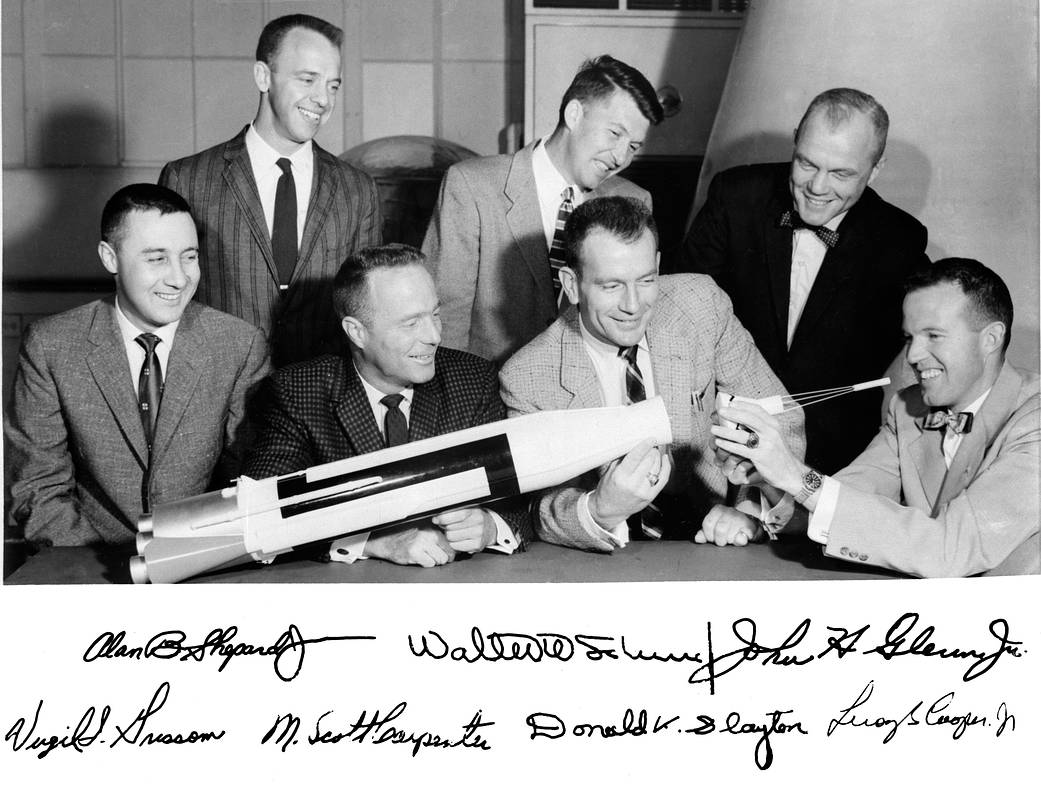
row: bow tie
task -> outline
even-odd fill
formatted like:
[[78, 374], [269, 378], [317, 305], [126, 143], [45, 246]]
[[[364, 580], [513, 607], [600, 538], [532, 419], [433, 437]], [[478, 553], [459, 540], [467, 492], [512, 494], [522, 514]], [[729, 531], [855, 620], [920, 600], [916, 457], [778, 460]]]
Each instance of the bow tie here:
[[795, 210], [786, 210], [781, 216], [779, 222], [779, 226], [784, 227], [789, 227], [794, 230], [806, 229], [812, 232], [829, 248], [833, 248], [838, 244], [839, 238], [839, 233], [824, 226], [814, 226], [805, 223]]
[[946, 428], [958, 434], [970, 433], [973, 421], [973, 414], [969, 412], [952, 413], [942, 410], [934, 410], [927, 415], [923, 423], [924, 429], [931, 430]]

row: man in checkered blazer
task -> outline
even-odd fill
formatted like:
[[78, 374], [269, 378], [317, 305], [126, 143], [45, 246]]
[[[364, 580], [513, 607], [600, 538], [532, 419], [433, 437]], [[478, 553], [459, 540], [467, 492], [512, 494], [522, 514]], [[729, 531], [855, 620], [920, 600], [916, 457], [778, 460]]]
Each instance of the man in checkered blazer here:
[[[327, 355], [283, 368], [270, 379], [264, 396], [263, 432], [245, 473], [256, 479], [293, 472], [405, 442], [419, 440], [504, 419], [494, 364], [467, 353], [442, 347], [439, 301], [419, 250], [399, 244], [364, 249], [346, 260], [334, 279], [332, 299], [350, 348], [346, 355]], [[331, 544], [329, 557], [347, 563], [362, 557], [375, 557], [401, 564], [432, 566], [449, 562], [460, 552], [475, 552], [487, 548], [510, 554], [531, 538], [525, 505], [505, 501], [493, 511], [475, 508], [443, 513], [425, 524], [345, 537]]]
[[[607, 552], [624, 546], [632, 538], [661, 536], [740, 545], [761, 534], [756, 520], [751, 515], [788, 518], [792, 509], [791, 500], [766, 500], [761, 506], [747, 490], [740, 493], [738, 510], [726, 504], [727, 478], [716, 462], [710, 428], [717, 390], [755, 398], [787, 393], [734, 315], [728, 297], [705, 275], [658, 276], [657, 231], [649, 209], [638, 200], [614, 196], [593, 199], [576, 208], [567, 225], [568, 266], [559, 275], [572, 307], [505, 364], [500, 375], [502, 395], [511, 416], [537, 411], [619, 405], [657, 394], [664, 398], [674, 439], [668, 458], [647, 440], [599, 475], [592, 472], [541, 495], [535, 527], [540, 539], [578, 548]], [[805, 447], [802, 411], [794, 410], [781, 418], [787, 437], [800, 453]], [[657, 524], [649, 527], [647, 507], [655, 502]]]

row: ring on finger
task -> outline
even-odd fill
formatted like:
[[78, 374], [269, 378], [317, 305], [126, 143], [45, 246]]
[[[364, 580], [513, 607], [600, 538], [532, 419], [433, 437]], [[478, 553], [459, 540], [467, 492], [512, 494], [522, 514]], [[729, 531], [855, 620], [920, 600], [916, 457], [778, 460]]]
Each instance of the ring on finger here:
[[659, 481], [660, 476], [659, 473], [647, 473], [647, 480], [651, 486], [655, 486]]
[[760, 440], [758, 433], [754, 431], [750, 431], [745, 444], [747, 448], [752, 449], [756, 448], [759, 444]]

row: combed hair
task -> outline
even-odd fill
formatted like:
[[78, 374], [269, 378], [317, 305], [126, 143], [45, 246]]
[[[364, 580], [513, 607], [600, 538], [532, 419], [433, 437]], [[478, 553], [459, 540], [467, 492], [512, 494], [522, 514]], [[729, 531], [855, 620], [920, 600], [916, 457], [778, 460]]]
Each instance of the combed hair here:
[[285, 36], [292, 30], [298, 28], [304, 28], [318, 33], [323, 36], [338, 49], [342, 49], [343, 33], [342, 29], [322, 19], [306, 14], [292, 14], [279, 17], [269, 22], [263, 29], [259, 38], [256, 50], [256, 60], [271, 65]]
[[333, 302], [336, 313], [341, 320], [347, 316], [352, 316], [364, 321], [368, 318], [368, 292], [367, 277], [373, 270], [403, 267], [410, 265], [424, 265], [426, 257], [419, 249], [403, 244], [394, 243], [364, 248], [347, 258], [341, 266], [333, 280], [332, 293]]
[[812, 114], [819, 110], [824, 111], [826, 120], [832, 128], [849, 121], [855, 112], [865, 113], [871, 122], [875, 132], [877, 146], [874, 157], [875, 165], [881, 158], [885, 149], [889, 125], [889, 118], [885, 108], [872, 96], [854, 88], [835, 88], [823, 92], [815, 97], [807, 108], [798, 125], [795, 137], [796, 145], [806, 123]]
[[999, 275], [975, 259], [963, 258], [945, 258], [910, 274], [905, 283], [905, 294], [943, 283], [956, 284], [968, 298], [975, 313], [975, 326], [979, 328], [996, 321], [1004, 323], [1006, 329], [1002, 353], [1006, 350], [1010, 341], [1013, 318], [1013, 305], [1009, 290]]
[[664, 116], [664, 112], [656, 92], [650, 83], [640, 71], [606, 54], [605, 54], [585, 61], [580, 68], [562, 98], [558, 115], [558, 123], [563, 125], [565, 108], [570, 101], [576, 99], [584, 104], [589, 101], [608, 98], [615, 90], [623, 90], [633, 99], [642, 115], [653, 125], [660, 123]]
[[136, 183], [121, 188], [107, 201], [102, 211], [100, 228], [102, 240], [115, 248], [122, 239], [124, 221], [128, 214], [135, 211], [157, 211], [162, 215], [181, 213], [191, 214], [190, 206], [182, 196], [166, 187], [149, 183]]
[[638, 198], [619, 196], [607, 196], [593, 199], [583, 203], [574, 209], [565, 226], [565, 245], [567, 265], [580, 274], [581, 264], [579, 252], [584, 241], [593, 232], [598, 230], [607, 232], [626, 243], [635, 243], [649, 229], [657, 245], [658, 231], [650, 209]]

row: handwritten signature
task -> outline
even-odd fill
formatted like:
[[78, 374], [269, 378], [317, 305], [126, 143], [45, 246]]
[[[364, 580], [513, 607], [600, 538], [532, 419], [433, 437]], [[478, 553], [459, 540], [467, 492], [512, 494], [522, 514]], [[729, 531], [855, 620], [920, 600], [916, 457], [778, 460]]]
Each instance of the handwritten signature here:
[[[95, 706], [87, 707], [74, 725], [57, 725], [71, 731], [61, 735], [39, 731], [45, 700], [40, 700], [30, 721], [27, 717], [19, 717], [5, 735], [4, 741], [10, 743], [13, 751], [35, 752], [38, 759], [43, 759], [54, 751], [69, 750], [82, 754], [92, 746], [107, 744], [109, 749], [121, 744], [137, 746], [198, 744], [218, 741], [224, 738], [226, 730], [185, 730], [173, 731], [156, 729], [154, 718], [165, 705], [170, 694], [170, 683], [162, 682], [149, 700], [124, 727], [113, 722], [110, 726], [113, 710], [109, 704], [99, 709]], [[111, 739], [102, 738], [103, 733]]]
[[181, 630], [167, 630], [154, 635], [143, 645], [126, 645], [126, 631], [112, 632], [107, 631], [97, 636], [84, 652], [82, 661], [89, 663], [99, 659], [128, 659], [132, 660], [153, 659], [203, 662], [207, 658], [219, 658], [218, 672], [222, 672], [234, 658], [245, 656], [273, 657], [273, 670], [281, 680], [289, 682], [298, 676], [303, 666], [306, 646], [326, 642], [338, 641], [375, 640], [375, 636], [363, 635], [329, 636], [305, 639], [296, 625], [291, 624], [273, 643], [261, 645], [235, 641], [238, 634], [237, 626], [213, 629], [199, 644], [186, 644], [187, 635]]
[[773, 763], [774, 753], [771, 735], [809, 734], [800, 721], [793, 721], [789, 716], [794, 710], [769, 710], [762, 721], [743, 721], [740, 712], [731, 711], [720, 721], [710, 715], [698, 713], [696, 726], [685, 726], [678, 715], [656, 715], [653, 722], [649, 723], [650, 715], [645, 708], [638, 711], [628, 708], [624, 711], [620, 725], [584, 721], [569, 725], [565, 723], [562, 717], [554, 713], [540, 712], [529, 714], [526, 719], [530, 739], [543, 738], [558, 740], [568, 735], [577, 738], [597, 738], [608, 739], [626, 736], [637, 737], [672, 732], [702, 736], [717, 733], [736, 735], [757, 735], [753, 756], [758, 769], [767, 770]]
[[851, 704], [841, 710], [838, 716], [831, 719], [827, 727], [827, 737], [833, 736], [842, 727], [886, 730], [882, 743], [889, 743], [902, 728], [916, 726], [950, 728], [952, 739], [958, 740], [970, 729], [977, 727], [992, 727], [996, 725], [995, 737], [1000, 737], [1004, 732], [1015, 730], [1015, 718], [1004, 701], [1000, 703], [993, 718], [974, 711], [952, 710], [956, 693], [950, 690], [934, 701], [923, 711], [925, 701], [919, 700], [905, 712], [891, 715], [868, 712], [864, 707], [872, 697], [875, 689], [874, 681], [869, 681]]
[[310, 745], [346, 743], [393, 744], [411, 746], [411, 755], [415, 758], [422, 749], [448, 749], [459, 748], [489, 751], [492, 745], [479, 732], [495, 724], [482, 718], [482, 710], [478, 709], [467, 723], [461, 726], [463, 733], [445, 737], [428, 731], [405, 729], [400, 720], [407, 708], [407, 702], [401, 701], [386, 713], [363, 710], [354, 722], [333, 729], [330, 718], [336, 712], [330, 709], [321, 714], [314, 723], [312, 732], [302, 739], [300, 733], [303, 719], [294, 713], [281, 713], [260, 740], [262, 744], [270, 743], [279, 747], [282, 752], [304, 740]]

